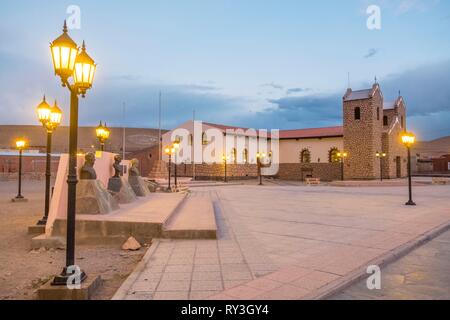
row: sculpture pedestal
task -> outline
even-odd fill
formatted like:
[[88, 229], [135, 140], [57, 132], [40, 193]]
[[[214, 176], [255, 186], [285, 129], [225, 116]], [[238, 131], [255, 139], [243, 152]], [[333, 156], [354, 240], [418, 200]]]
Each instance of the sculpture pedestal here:
[[168, 176], [168, 164], [165, 162], [161, 160], [156, 160], [150, 170], [148, 177], [151, 179], [158, 179], [167, 178]]
[[137, 197], [145, 197], [149, 195], [150, 193], [148, 186], [141, 176], [129, 176], [128, 181]]
[[77, 199], [76, 214], [88, 214], [92, 215], [101, 214], [106, 214], [118, 209], [120, 208], [117, 202], [105, 188], [99, 180], [80, 180], [77, 185]]
[[108, 188], [108, 189], [116, 201], [120, 204], [125, 204], [130, 203], [136, 200], [137, 199], [136, 195], [133, 190], [128, 181], [123, 178], [114, 178], [114, 177], [109, 179]]

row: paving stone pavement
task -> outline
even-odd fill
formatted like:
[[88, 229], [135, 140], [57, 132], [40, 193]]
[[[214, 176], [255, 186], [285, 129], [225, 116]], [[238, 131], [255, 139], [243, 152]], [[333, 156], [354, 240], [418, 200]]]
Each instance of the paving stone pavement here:
[[399, 187], [353, 188], [286, 186], [272, 186], [240, 186], [208, 188], [196, 188], [195, 192], [208, 193], [213, 199], [219, 231], [218, 240], [163, 240], [159, 241], [144, 269], [127, 291], [126, 299], [280, 299], [284, 300], [311, 298], [316, 291], [340, 280], [357, 269], [369, 265], [375, 259], [422, 235], [432, 229], [450, 222], [450, 206], [448, 199], [450, 187], [446, 186], [415, 187], [417, 207], [404, 207], [407, 190]]
[[363, 279], [347, 288], [339, 293], [329, 298], [331, 300], [420, 300], [424, 299], [429, 300], [450, 300], [450, 231], [446, 232], [394, 262], [381, 269], [381, 290], [369, 290], [366, 283], [368, 279]]

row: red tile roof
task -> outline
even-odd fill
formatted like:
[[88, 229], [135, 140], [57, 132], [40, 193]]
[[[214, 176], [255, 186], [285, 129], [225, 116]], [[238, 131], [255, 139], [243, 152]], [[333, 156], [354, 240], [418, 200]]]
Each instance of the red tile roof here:
[[310, 138], [334, 137], [339, 137], [343, 136], [343, 126], [338, 126], [336, 127], [310, 128], [308, 129], [286, 130], [280, 130], [280, 139], [289, 139]]
[[[306, 129], [284, 130], [279, 130], [279, 139], [290, 139], [313, 138], [336, 137], [343, 137], [343, 126], [337, 126], [335, 127], [312, 128]], [[245, 131], [249, 129], [247, 128], [209, 123], [203, 123], [209, 126], [214, 127], [220, 130], [225, 131], [228, 129], [236, 130], [241, 129]], [[270, 130], [268, 133], [268, 137], [270, 137]]]

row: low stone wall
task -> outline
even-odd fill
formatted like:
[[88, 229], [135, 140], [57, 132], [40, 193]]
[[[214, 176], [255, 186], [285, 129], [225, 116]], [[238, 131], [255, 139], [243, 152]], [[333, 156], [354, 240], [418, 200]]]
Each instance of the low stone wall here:
[[[341, 180], [341, 168], [340, 163], [315, 163], [307, 164], [295, 163], [293, 164], [280, 164], [279, 172], [275, 177], [279, 179], [286, 180], [303, 181], [308, 177], [319, 178], [323, 181]], [[247, 165], [227, 164], [227, 178], [231, 180], [236, 179], [253, 179], [258, 177], [257, 164], [249, 164]], [[224, 176], [224, 164], [197, 164], [195, 167], [197, 180], [222, 180]], [[177, 175], [181, 177], [192, 177], [192, 164], [182, 164], [177, 166]]]
[[303, 181], [309, 177], [315, 178], [319, 178], [323, 181], [341, 180], [341, 167], [340, 163], [312, 163], [308, 164], [296, 163], [291, 164], [280, 164], [279, 172], [275, 177], [282, 180], [288, 180]]
[[[227, 164], [227, 177], [229, 180], [238, 179], [253, 179], [258, 177], [258, 172], [256, 164]], [[224, 164], [196, 164], [195, 166], [196, 180], [222, 180], [224, 177]], [[181, 177], [193, 177], [193, 168], [192, 164], [182, 164], [177, 166], [177, 175]]]

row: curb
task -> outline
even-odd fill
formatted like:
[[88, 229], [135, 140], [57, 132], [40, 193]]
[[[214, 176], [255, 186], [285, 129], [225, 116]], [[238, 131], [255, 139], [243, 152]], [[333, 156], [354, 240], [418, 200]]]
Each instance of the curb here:
[[333, 282], [323, 287], [318, 289], [304, 297], [305, 300], [324, 300], [334, 295], [350, 286], [368, 276], [366, 269], [370, 265], [377, 265], [381, 268], [399, 259], [412, 251], [422, 245], [437, 237], [450, 229], [450, 221], [447, 222], [436, 227], [415, 239], [408, 242], [370, 261], [367, 266], [359, 267], [349, 274], [344, 276]]
[[126, 297], [130, 289], [137, 279], [138, 277], [145, 268], [147, 264], [154, 252], [158, 248], [160, 241], [158, 240], [153, 240], [151, 247], [147, 251], [142, 259], [137, 265], [132, 272], [122, 284], [111, 299], [112, 300], [125, 300]]

